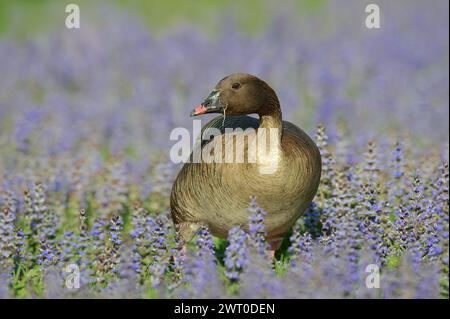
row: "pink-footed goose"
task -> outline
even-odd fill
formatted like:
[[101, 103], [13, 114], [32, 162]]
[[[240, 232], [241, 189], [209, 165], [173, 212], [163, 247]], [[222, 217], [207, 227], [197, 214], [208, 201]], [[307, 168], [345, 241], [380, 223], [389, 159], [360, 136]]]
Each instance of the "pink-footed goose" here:
[[[201, 143], [201, 151], [208, 147], [207, 155], [222, 154], [214, 160], [202, 158], [200, 162], [184, 164], [173, 185], [170, 202], [172, 216], [177, 232], [184, 242], [190, 241], [200, 227], [207, 226], [214, 236], [226, 237], [229, 230], [238, 225], [248, 230], [249, 204], [251, 196], [255, 196], [259, 206], [266, 211], [265, 222], [267, 233], [267, 239], [273, 251], [278, 249], [285, 234], [310, 204], [317, 191], [321, 174], [321, 158], [318, 148], [309, 136], [294, 124], [283, 120], [279, 102], [275, 92], [267, 83], [256, 77], [248, 74], [239, 73], [228, 76], [221, 80], [204, 102], [192, 111], [191, 116], [209, 113], [224, 113], [203, 126], [202, 133], [209, 128], [217, 129], [220, 134]], [[241, 149], [244, 150], [244, 163], [236, 161]], [[233, 159], [226, 161], [225, 156], [231, 156], [225, 150], [231, 146]], [[247, 116], [247, 114], [257, 114], [260, 120]], [[263, 139], [267, 142], [265, 151], [260, 143]], [[244, 130], [231, 132], [228, 130], [237, 128]], [[258, 134], [266, 130], [265, 137]], [[256, 134], [246, 134], [253, 130]]]

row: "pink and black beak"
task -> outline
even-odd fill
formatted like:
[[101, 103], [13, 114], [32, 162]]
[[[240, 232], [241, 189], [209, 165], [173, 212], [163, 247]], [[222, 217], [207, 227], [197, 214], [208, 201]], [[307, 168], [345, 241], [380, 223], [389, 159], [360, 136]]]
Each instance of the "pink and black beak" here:
[[208, 113], [221, 113], [224, 109], [219, 99], [220, 94], [220, 90], [213, 90], [208, 96], [200, 105], [196, 106], [192, 112], [191, 112], [190, 116], [195, 116]]

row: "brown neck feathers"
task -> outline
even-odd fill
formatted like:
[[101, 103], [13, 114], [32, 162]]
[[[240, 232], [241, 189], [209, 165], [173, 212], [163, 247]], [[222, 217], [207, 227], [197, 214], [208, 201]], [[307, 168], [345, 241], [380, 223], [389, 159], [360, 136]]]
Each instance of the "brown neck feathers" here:
[[259, 128], [273, 129], [274, 128], [278, 130], [279, 139], [281, 142], [282, 133], [283, 129], [282, 120], [282, 115], [280, 106], [279, 101], [275, 93], [271, 89], [272, 93], [269, 96], [266, 106], [265, 110], [259, 114], [260, 118]]

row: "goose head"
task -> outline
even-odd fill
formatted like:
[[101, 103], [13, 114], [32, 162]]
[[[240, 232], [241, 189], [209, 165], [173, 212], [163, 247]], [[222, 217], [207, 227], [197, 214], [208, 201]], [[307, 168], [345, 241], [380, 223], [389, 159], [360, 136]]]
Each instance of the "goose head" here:
[[271, 114], [280, 110], [278, 99], [273, 89], [267, 83], [253, 75], [242, 73], [236, 73], [228, 76], [219, 81], [207, 98], [191, 112], [191, 116], [195, 116], [210, 113], [225, 113], [228, 115], [238, 115], [257, 114], [262, 116]]

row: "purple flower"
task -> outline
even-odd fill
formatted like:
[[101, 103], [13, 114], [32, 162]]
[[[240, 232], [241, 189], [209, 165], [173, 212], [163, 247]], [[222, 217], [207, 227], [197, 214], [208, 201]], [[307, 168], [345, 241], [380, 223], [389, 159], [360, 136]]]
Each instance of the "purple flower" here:
[[265, 240], [266, 234], [266, 228], [264, 224], [264, 217], [267, 213], [257, 205], [256, 198], [252, 196], [249, 209], [248, 210], [250, 214], [249, 221], [249, 236], [251, 245], [255, 247], [259, 253], [264, 255], [268, 249], [268, 245]]
[[224, 286], [218, 275], [215, 259], [211, 254], [205, 254], [200, 257], [198, 256], [188, 256], [185, 262], [184, 269], [185, 274], [181, 286], [176, 290], [178, 298], [221, 298], [224, 294]]
[[198, 252], [197, 253], [199, 257], [201, 257], [206, 254], [213, 256], [215, 255], [214, 250], [214, 243], [212, 237], [210, 233], [206, 227], [201, 227], [197, 233], [197, 235], [196, 244], [198, 248]]
[[230, 229], [228, 236], [228, 240], [229, 244], [226, 249], [225, 252], [224, 264], [226, 269], [225, 272], [225, 276], [232, 281], [236, 281], [239, 280], [240, 274], [243, 270], [248, 264], [248, 235], [239, 227], [234, 227]]
[[295, 228], [292, 235], [290, 239], [291, 245], [288, 250], [292, 255], [292, 259], [291, 259], [293, 266], [296, 266], [298, 260], [307, 263], [312, 263], [312, 247], [313, 249], [312, 237], [310, 233], [301, 234], [299, 229]]
[[6, 205], [0, 212], [0, 270], [1, 273], [7, 273], [11, 274], [13, 266], [13, 258], [15, 251], [14, 252], [15, 233], [14, 229], [15, 215], [11, 209]]

